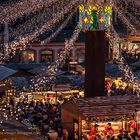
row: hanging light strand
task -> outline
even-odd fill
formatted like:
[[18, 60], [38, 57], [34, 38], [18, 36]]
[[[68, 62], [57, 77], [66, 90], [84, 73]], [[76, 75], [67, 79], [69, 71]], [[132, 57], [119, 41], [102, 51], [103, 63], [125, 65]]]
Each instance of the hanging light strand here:
[[69, 21], [76, 12], [77, 11], [77, 7], [76, 10], [71, 13], [67, 18], [61, 25], [58, 29], [47, 38], [43, 41], [41, 43], [42, 45], [48, 43], [55, 37], [65, 28]]
[[25, 49], [27, 44], [31, 41], [37, 37], [41, 34], [48, 29], [50, 29], [55, 25], [57, 25], [55, 24], [61, 22], [59, 21], [63, 19], [66, 13], [68, 13], [68, 12], [73, 10], [73, 6], [74, 7], [78, 6], [78, 3], [80, 2], [72, 1], [68, 6], [64, 7], [62, 11], [61, 12], [57, 12], [57, 13], [53, 15], [53, 19], [44, 24], [41, 28], [36, 29], [33, 33], [30, 33], [26, 35], [18, 37], [19, 38], [15, 41], [11, 41], [13, 42], [8, 43], [8, 53], [6, 53], [10, 55], [5, 56], [5, 60], [9, 59], [8, 58], [13, 56], [18, 48], [20, 48], [20, 50], [24, 50]]
[[11, 27], [10, 25], [9, 28], [10, 32], [9, 37], [11, 40], [16, 40], [18, 37], [22, 35], [22, 36], [29, 33], [34, 31], [37, 27], [38, 29], [42, 26], [47, 22], [54, 18], [54, 17], [52, 16], [56, 14], [54, 13], [61, 12], [68, 2], [68, 0], [63, 0], [63, 1], [53, 4], [53, 7], [52, 7], [45, 9], [41, 10], [33, 16], [32, 17], [30, 16], [28, 17], [27, 15], [25, 22], [24, 22], [21, 24], [20, 24], [14, 28], [13, 26]]
[[10, 22], [25, 15], [30, 15], [28, 14], [33, 13], [45, 7], [46, 7], [46, 8], [50, 6], [54, 3], [56, 3], [59, 1], [57, 0], [46, 0], [48, 1], [40, 0], [22, 0], [20, 1], [15, 3], [14, 1], [14, 3], [10, 3], [10, 5], [1, 5], [0, 8], [1, 9], [0, 16], [0, 23], [9, 22]]
[[128, 9], [129, 7], [131, 11], [129, 11], [127, 12], [134, 14], [131, 16], [135, 16], [133, 15], [137, 16], [140, 15], [140, 11], [139, 6], [140, 6], [139, 2], [140, 4], [139, 0], [114, 0], [114, 3], [116, 3], [118, 7], [121, 3], [122, 5], [122, 1], [125, 7], [126, 6]]
[[130, 8], [130, 4], [127, 2], [123, 0], [120, 1], [118, 1], [114, 2], [114, 4], [117, 8], [118, 6], [118, 8], [121, 12], [122, 13], [129, 18], [129, 20], [133, 23], [137, 25], [138, 23], [139, 25], [139, 22], [137, 14], [136, 15], [135, 11], [130, 11], [130, 9], [134, 8], [131, 4], [131, 6]]
[[79, 29], [78, 25], [77, 25], [73, 33], [72, 37], [68, 40], [66, 40], [65, 45], [65, 46], [58, 57], [58, 58], [55, 63], [50, 65], [48, 68], [42, 70], [45, 71], [39, 75], [34, 79], [32, 79], [32, 86], [30, 86], [34, 89], [40, 89], [40, 87], [44, 87], [45, 88], [48, 83], [55, 79], [56, 75], [57, 72], [59, 68], [60, 68], [65, 64], [65, 60], [66, 60], [69, 54], [71, 49], [73, 48], [74, 44], [78, 37], [81, 30], [82, 29]]
[[126, 17], [122, 14], [120, 9], [118, 9], [114, 4], [113, 7], [114, 11], [118, 14], [118, 16], [121, 20], [123, 23], [124, 24], [128, 27], [126, 28], [129, 28], [132, 32], [133, 34], [137, 34], [137, 31], [133, 25], [131, 24], [130, 23]]
[[[133, 88], [135, 88], [139, 89], [140, 87], [140, 83], [138, 83], [138, 77], [134, 74], [132, 70], [127, 63], [124, 57], [122, 56], [121, 51], [122, 50], [120, 50], [118, 55], [120, 56], [115, 58], [118, 60], [118, 63], [119, 61], [118, 65], [120, 69], [124, 74], [126, 82], [132, 83], [136, 86]], [[109, 38], [111, 42], [111, 46], [115, 46], [119, 44], [117, 43], [120, 43], [122, 40], [119, 36], [115, 30], [113, 26], [112, 25], [112, 29], [111, 29], [113, 33], [114, 34], [109, 35], [113, 37], [109, 37]], [[114, 43], [115, 41], [115, 45]], [[117, 51], [116, 53], [118, 53]]]

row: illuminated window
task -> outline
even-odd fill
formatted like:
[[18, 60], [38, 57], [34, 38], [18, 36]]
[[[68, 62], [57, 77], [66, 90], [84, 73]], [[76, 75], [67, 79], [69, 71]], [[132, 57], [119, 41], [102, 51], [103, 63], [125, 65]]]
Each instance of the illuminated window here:
[[76, 55], [78, 62], [79, 63], [83, 63], [85, 60], [85, 49], [83, 48], [78, 48], [76, 51]]
[[23, 51], [22, 54], [22, 58], [21, 59], [23, 63], [30, 63], [35, 62], [35, 52], [32, 50], [25, 50], [27, 51]]
[[41, 62], [45, 63], [46, 62], [53, 62], [53, 51], [51, 50], [45, 50], [41, 51]]

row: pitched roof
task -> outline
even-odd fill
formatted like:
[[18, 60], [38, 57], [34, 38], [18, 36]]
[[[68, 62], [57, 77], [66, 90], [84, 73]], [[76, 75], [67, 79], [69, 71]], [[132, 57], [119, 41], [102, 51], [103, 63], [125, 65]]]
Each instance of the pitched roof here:
[[117, 64], [107, 63], [106, 62], [105, 69], [106, 74], [107, 74], [113, 77], [118, 77], [122, 75], [122, 73]]
[[[140, 100], [138, 96], [114, 96], [106, 97], [108, 96], [103, 96], [103, 97], [85, 98], [81, 98], [75, 99], [69, 102], [73, 102], [78, 109], [85, 118], [87, 117], [92, 118], [97, 117], [101, 118], [117, 116], [127, 115], [133, 113], [135, 113], [136, 109], [139, 110], [140, 110]], [[64, 105], [65, 107], [67, 103], [65, 103]]]
[[31, 69], [43, 66], [48, 66], [48, 64], [42, 63], [44, 64], [32, 63], [27, 63], [29, 64], [23, 63], [9, 63], [11, 64], [7, 63], [9, 64], [3, 64], [4, 66], [10, 68], [10, 69], [19, 70], [31, 70]]
[[131, 66], [137, 67], [140, 68], [140, 60], [138, 61], [137, 61], [131, 64]]
[[1, 81], [16, 73], [17, 71], [14, 70], [6, 67], [2, 65], [0, 65], [0, 81]]

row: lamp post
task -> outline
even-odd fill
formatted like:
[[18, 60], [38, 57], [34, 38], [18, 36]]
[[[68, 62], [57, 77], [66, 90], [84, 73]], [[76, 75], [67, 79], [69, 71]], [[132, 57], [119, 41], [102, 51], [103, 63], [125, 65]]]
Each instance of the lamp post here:
[[79, 27], [85, 29], [86, 29], [85, 51], [85, 97], [89, 97], [102, 96], [104, 95], [105, 72], [105, 51], [108, 44], [106, 38], [105, 34], [105, 30], [111, 25], [112, 9], [112, 7], [110, 3], [106, 3], [100, 0], [96, 1], [97, 2], [89, 0], [88, 1], [84, 1], [84, 3], [80, 5], [79, 10], [80, 13], [78, 14], [80, 15], [79, 20]]

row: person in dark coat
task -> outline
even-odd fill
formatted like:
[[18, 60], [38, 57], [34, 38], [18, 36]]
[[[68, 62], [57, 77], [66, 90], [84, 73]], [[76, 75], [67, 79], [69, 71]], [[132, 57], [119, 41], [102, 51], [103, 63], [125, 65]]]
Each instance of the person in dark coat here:
[[134, 128], [132, 133], [130, 135], [133, 140], [137, 140], [138, 138], [138, 133], [136, 128]]

